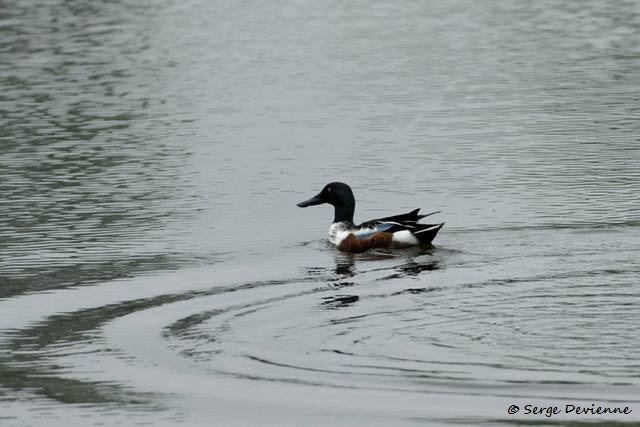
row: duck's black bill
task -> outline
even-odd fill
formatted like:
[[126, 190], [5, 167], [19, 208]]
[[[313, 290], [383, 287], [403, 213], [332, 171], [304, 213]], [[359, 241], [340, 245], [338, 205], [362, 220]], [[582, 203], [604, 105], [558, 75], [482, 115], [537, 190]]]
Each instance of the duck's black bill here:
[[317, 205], [325, 203], [322, 199], [321, 194], [319, 194], [305, 201], [298, 203], [297, 206], [302, 208], [310, 206]]

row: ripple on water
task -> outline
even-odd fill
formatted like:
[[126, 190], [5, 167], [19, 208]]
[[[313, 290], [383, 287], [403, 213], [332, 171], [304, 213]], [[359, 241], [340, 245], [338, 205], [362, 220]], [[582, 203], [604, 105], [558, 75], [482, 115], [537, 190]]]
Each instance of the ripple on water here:
[[[59, 299], [70, 306], [63, 314], [37, 315], [35, 325], [17, 329], [3, 345], [13, 354], [1, 362], [10, 388], [39, 390], [44, 396], [76, 402], [115, 403], [144, 407], [159, 402], [154, 392], [166, 393], [168, 384], [150, 380], [169, 376], [206, 395], [218, 393], [208, 385], [220, 382], [251, 389], [246, 383], [270, 384], [285, 393], [297, 394], [296, 387], [309, 386], [318, 392], [345, 393], [435, 393], [457, 399], [483, 398], [500, 402], [507, 396], [534, 397], [548, 399], [608, 399], [632, 402], [639, 387], [637, 330], [639, 294], [635, 281], [639, 272], [635, 258], [639, 250], [638, 227], [628, 227], [622, 240], [617, 232], [535, 229], [535, 237], [518, 230], [485, 231], [477, 243], [453, 238], [455, 250], [439, 247], [424, 251], [386, 251], [355, 256], [338, 254], [333, 265], [313, 265], [300, 269], [302, 255], [315, 260], [318, 252], [329, 253], [323, 245], [299, 247], [289, 269], [276, 268], [274, 280], [243, 281], [247, 271], [232, 273], [205, 268], [186, 283], [173, 282], [183, 274], [121, 283], [119, 292], [85, 288], [63, 290], [52, 293], [53, 314]], [[64, 294], [94, 295], [95, 308], [71, 309], [74, 304], [88, 304], [88, 298], [70, 299]], [[542, 239], [533, 251], [528, 243], [530, 239]], [[186, 389], [176, 386], [175, 393], [187, 393]], [[606, 397], [601, 396], [602, 387], [609, 387]], [[608, 251], [613, 241], [619, 250]], [[491, 244], [491, 251], [480, 250]]]

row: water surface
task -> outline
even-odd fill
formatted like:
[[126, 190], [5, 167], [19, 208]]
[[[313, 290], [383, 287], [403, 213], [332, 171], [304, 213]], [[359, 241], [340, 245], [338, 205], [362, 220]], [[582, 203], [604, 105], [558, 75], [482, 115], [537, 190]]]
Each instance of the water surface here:
[[[549, 418], [523, 414], [525, 405], [630, 406], [630, 416], [554, 416], [569, 421], [637, 421], [640, 414], [639, 339], [640, 269], [639, 8], [636, 2], [427, 2], [242, 2], [181, 2], [2, 2], [0, 17], [0, 415], [3, 425], [75, 425], [151, 423], [155, 425], [370, 425], [543, 423]], [[301, 210], [294, 206], [334, 179], [350, 183], [357, 197], [356, 221], [422, 208], [447, 223], [431, 248], [371, 252], [355, 256], [338, 253], [324, 241], [332, 213], [328, 206]], [[519, 415], [506, 414], [514, 403], [522, 408]]]

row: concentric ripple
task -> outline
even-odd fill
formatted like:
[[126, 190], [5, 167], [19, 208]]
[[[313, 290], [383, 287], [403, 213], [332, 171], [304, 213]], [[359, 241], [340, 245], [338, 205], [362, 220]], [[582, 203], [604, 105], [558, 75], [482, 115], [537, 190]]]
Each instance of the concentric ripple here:
[[[244, 303], [228, 305], [177, 321], [166, 327], [165, 339], [178, 339], [184, 348], [180, 351], [217, 370], [222, 358], [227, 369], [219, 372], [265, 379], [287, 378], [336, 386], [384, 387], [415, 390], [431, 383], [442, 384], [459, 382], [502, 385], [521, 382], [532, 386], [543, 383], [632, 384], [640, 354], [636, 336], [637, 306], [640, 296], [634, 282], [640, 271], [634, 259], [619, 260], [615, 267], [602, 268], [603, 254], [594, 251], [574, 254], [568, 261], [576, 266], [573, 272], [566, 264], [548, 265], [543, 255], [521, 275], [495, 280], [491, 264], [474, 269], [473, 264], [463, 267], [475, 272], [470, 281], [451, 283], [446, 271], [433, 270], [422, 287], [407, 287], [407, 274], [398, 274], [405, 265], [359, 272], [351, 282], [332, 283], [309, 290], [309, 284], [276, 284], [262, 297], [252, 289]], [[516, 271], [519, 258], [515, 255], [501, 261], [501, 268]], [[418, 265], [433, 266], [437, 252]], [[204, 304], [221, 304], [219, 299]]]
[[[293, 404], [304, 408], [311, 396], [331, 394], [335, 400], [334, 417], [361, 413], [347, 400], [379, 393], [385, 396], [377, 411], [388, 416], [400, 406], [405, 419], [454, 419], [460, 402], [471, 402], [463, 412], [477, 417], [485, 406], [502, 414], [505, 404], [516, 399], [638, 404], [640, 387], [638, 334], [640, 294], [635, 281], [639, 273], [640, 231], [627, 226], [619, 230], [536, 230], [534, 238], [543, 240], [532, 251], [526, 236], [506, 229], [481, 232], [482, 242], [509, 241], [502, 247], [491, 247], [491, 258], [480, 253], [481, 241], [465, 245], [452, 234], [455, 250], [439, 247], [424, 251], [381, 252], [358, 256], [337, 255], [334, 264], [303, 267], [282, 262], [274, 280], [262, 278], [247, 282], [247, 271], [206, 269], [105, 284], [98, 287], [61, 290], [51, 295], [51, 307], [33, 311], [34, 322], [16, 329], [11, 340], [4, 343], [3, 370], [8, 380], [2, 384], [17, 390], [27, 387], [47, 397], [65, 401], [159, 408], [183, 421], [207, 416], [200, 407], [195, 413], [161, 397], [170, 393], [190, 396], [188, 400], [209, 399], [245, 399], [264, 404], [274, 398], [254, 392], [280, 393]], [[327, 251], [324, 245], [316, 242], [304, 248], [310, 260]], [[436, 397], [448, 401], [442, 408], [412, 406], [417, 398], [431, 403]], [[8, 314], [21, 309], [34, 296], [25, 296], [10, 303]], [[87, 303], [91, 291], [95, 308], [75, 306], [73, 299]], [[222, 410], [216, 403], [208, 411]]]

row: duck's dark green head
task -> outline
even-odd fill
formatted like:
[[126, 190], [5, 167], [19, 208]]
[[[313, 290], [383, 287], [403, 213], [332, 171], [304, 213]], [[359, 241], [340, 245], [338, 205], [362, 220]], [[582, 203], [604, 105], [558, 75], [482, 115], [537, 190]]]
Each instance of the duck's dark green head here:
[[355, 199], [351, 188], [346, 184], [339, 182], [333, 182], [328, 184], [315, 196], [305, 201], [298, 203], [297, 206], [302, 208], [326, 203], [335, 206], [335, 213], [334, 222], [353, 221], [353, 216], [355, 208]]

